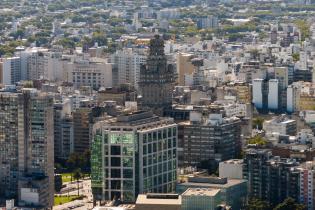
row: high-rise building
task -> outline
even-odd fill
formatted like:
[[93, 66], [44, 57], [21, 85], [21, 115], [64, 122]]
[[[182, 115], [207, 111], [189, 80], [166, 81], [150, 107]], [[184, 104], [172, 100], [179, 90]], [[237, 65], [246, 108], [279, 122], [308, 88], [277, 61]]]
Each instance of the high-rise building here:
[[299, 105], [300, 99], [300, 95], [301, 87], [300, 83], [295, 82], [288, 86], [287, 91], [287, 111], [290, 113], [294, 113], [292, 112], [299, 111], [300, 109]]
[[241, 131], [240, 127], [242, 122], [236, 117], [223, 117], [222, 114], [209, 114], [208, 117], [203, 117], [201, 112], [191, 112], [190, 121], [181, 123], [180, 126], [183, 131], [183, 160], [179, 160], [186, 166], [199, 165], [204, 161], [208, 161], [214, 171], [217, 166], [219, 161], [222, 161], [235, 158], [239, 156], [241, 145], [240, 139]]
[[268, 85], [269, 89], [268, 94], [268, 109], [271, 110], [278, 110], [279, 106], [279, 83], [277, 79], [270, 79]]
[[71, 111], [71, 104], [69, 99], [66, 99], [62, 102], [58, 102], [54, 103], [54, 153], [55, 159], [67, 159], [74, 149], [73, 148], [73, 123]]
[[140, 79], [140, 66], [146, 62], [146, 57], [144, 54], [128, 48], [121, 51], [118, 51], [110, 57], [110, 62], [114, 64], [114, 68], [117, 68], [117, 84], [114, 85], [119, 85], [128, 83], [131, 84], [137, 88], [138, 87], [138, 83]]
[[141, 66], [140, 73], [140, 79], [139, 86], [141, 91], [142, 97], [142, 103], [143, 107], [148, 107], [154, 110], [157, 110], [157, 114], [163, 112], [163, 109], [171, 107], [172, 103], [172, 94], [174, 86], [175, 78], [175, 72], [172, 64], [167, 64], [167, 59], [164, 53], [164, 40], [158, 35], [156, 35], [155, 38], [150, 40], [150, 52], [147, 61], [146, 66]]
[[198, 29], [216, 28], [218, 27], [218, 18], [214, 16], [210, 15], [211, 16], [200, 18], [198, 19], [197, 24]]
[[19, 168], [19, 161], [18, 157], [19, 151], [19, 142], [24, 143], [24, 120], [23, 122], [24, 115], [23, 96], [22, 94], [18, 94], [6, 92], [1, 92], [0, 95], [0, 161], [0, 197], [5, 197], [12, 198], [17, 197], [18, 188]]
[[[278, 105], [278, 109], [281, 110], [285, 111], [286, 110], [287, 98], [287, 89], [289, 81], [289, 76], [288, 78], [289, 73], [288, 71], [288, 67], [276, 67], [274, 70], [275, 74], [275, 78], [278, 82], [278, 99], [277, 97]], [[269, 92], [274, 90], [276, 85], [269, 87]], [[273, 98], [273, 102], [275, 99], [276, 98]]]
[[254, 79], [253, 82], [252, 100], [252, 101], [254, 105], [257, 109], [262, 109], [267, 106], [266, 105], [268, 99], [266, 96], [267, 90], [267, 86], [268, 86], [264, 80], [265, 79]]
[[177, 168], [177, 127], [172, 118], [161, 118], [152, 114], [153, 112], [139, 111], [121, 115], [116, 118], [98, 122], [93, 126], [93, 139], [91, 155], [91, 167], [92, 189], [93, 195], [95, 200], [107, 200], [120, 199], [127, 202], [134, 202], [139, 193], [147, 193], [151, 192], [158, 193], [174, 193], [177, 176], [176, 172]]
[[90, 137], [91, 133], [91, 117], [92, 109], [88, 107], [83, 107], [76, 109], [73, 113], [73, 130], [74, 134], [73, 141], [73, 152], [80, 154], [83, 154], [85, 151], [90, 149], [91, 139]]
[[45, 70], [47, 64], [47, 60], [48, 58], [43, 53], [48, 51], [48, 49], [38, 48], [30, 48], [32, 49], [27, 49], [27, 55], [28, 53], [27, 60], [27, 79], [32, 80], [36, 80], [44, 78]]
[[302, 164], [296, 168], [300, 173], [300, 186], [299, 184], [300, 199], [299, 201], [305, 205], [310, 210], [314, 209], [315, 199], [314, 200], [315, 178], [315, 163], [311, 161], [309, 161]]
[[[18, 92], [12, 89], [10, 90], [2, 90], [0, 93], [0, 126], [0, 170], [0, 197], [7, 197], [17, 199], [20, 205], [31, 205], [37, 207], [44, 207], [48, 208], [53, 206], [54, 184], [54, 167], [53, 118], [53, 98], [46, 94], [41, 93], [34, 89], [24, 89]], [[29, 192], [33, 192], [32, 196], [28, 196]]]
[[292, 197], [294, 199], [298, 201], [300, 196], [299, 189], [300, 184], [299, 181], [299, 177], [300, 173], [291, 169], [299, 165], [295, 160], [291, 159], [280, 159], [280, 157], [274, 156], [271, 155], [271, 151], [267, 150], [251, 149], [245, 150], [245, 155], [243, 167], [243, 173], [244, 179], [248, 180], [248, 192], [250, 198], [256, 198], [267, 201], [273, 205], [280, 203], [288, 197]]
[[0, 83], [7, 85], [14, 84], [17, 82], [19, 82], [21, 79], [21, 66], [20, 62], [21, 62], [19, 57], [13, 57], [11, 58], [6, 58], [0, 59]]

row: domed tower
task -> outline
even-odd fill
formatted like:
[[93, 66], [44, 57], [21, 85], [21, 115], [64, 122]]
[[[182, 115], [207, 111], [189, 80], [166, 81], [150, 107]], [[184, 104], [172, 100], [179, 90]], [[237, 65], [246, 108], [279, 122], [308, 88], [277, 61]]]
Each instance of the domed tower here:
[[175, 77], [174, 66], [170, 64], [167, 64], [167, 59], [164, 52], [164, 41], [158, 34], [152, 39], [150, 41], [150, 51], [148, 56], [146, 65], [141, 66], [140, 71], [140, 80], [139, 85], [142, 97], [142, 106], [145, 108], [149, 108], [155, 112], [159, 114], [163, 113], [163, 110], [171, 107], [172, 103], [172, 94], [174, 86], [175, 81]]

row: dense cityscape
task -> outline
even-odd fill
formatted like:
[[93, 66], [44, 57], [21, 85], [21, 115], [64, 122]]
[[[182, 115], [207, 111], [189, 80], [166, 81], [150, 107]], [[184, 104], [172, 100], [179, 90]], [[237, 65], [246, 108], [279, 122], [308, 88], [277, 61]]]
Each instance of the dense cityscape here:
[[7, 210], [250, 210], [315, 210], [315, 0], [0, 0], [0, 209]]

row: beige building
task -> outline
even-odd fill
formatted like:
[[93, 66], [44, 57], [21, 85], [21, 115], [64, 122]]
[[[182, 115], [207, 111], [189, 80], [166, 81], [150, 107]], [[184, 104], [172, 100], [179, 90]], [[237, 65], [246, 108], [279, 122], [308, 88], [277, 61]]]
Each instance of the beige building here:
[[305, 94], [301, 94], [300, 96], [299, 105], [299, 110], [314, 110], [315, 106], [315, 97], [312, 95]]
[[192, 75], [194, 71], [194, 66], [191, 62], [191, 60], [193, 57], [193, 55], [191, 54], [183, 53], [179, 53], [177, 56], [177, 65], [178, 81], [178, 85], [183, 86], [185, 85], [185, 75]]
[[182, 201], [180, 196], [176, 194], [139, 194], [136, 203], [136, 210], [181, 210], [181, 205]]
[[64, 64], [65, 70], [67, 73], [67, 82], [73, 83], [75, 87], [87, 86], [91, 86], [95, 89], [99, 89], [101, 87], [112, 87], [112, 64], [108, 63], [107, 60], [98, 58], [78, 58], [73, 61]]

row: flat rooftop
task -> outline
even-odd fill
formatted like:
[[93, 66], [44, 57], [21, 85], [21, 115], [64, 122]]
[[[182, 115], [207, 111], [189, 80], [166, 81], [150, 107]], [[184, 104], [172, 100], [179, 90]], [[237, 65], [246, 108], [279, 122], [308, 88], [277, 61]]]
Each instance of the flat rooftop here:
[[184, 196], [207, 196], [212, 197], [217, 195], [220, 191], [220, 189], [216, 189], [212, 188], [213, 189], [207, 188], [189, 188], [181, 195]]
[[139, 194], [137, 198], [136, 204], [141, 205], [145, 204], [156, 205], [181, 205], [181, 196], [180, 196], [177, 194], [149, 194], [147, 195], [143, 194]]
[[229, 179], [228, 178], [227, 183], [223, 184], [216, 183], [198, 182], [186, 182], [177, 184], [180, 186], [183, 186], [199, 188], [214, 188], [219, 189], [233, 187], [231, 186], [237, 185], [248, 181], [245, 180], [235, 179]]

